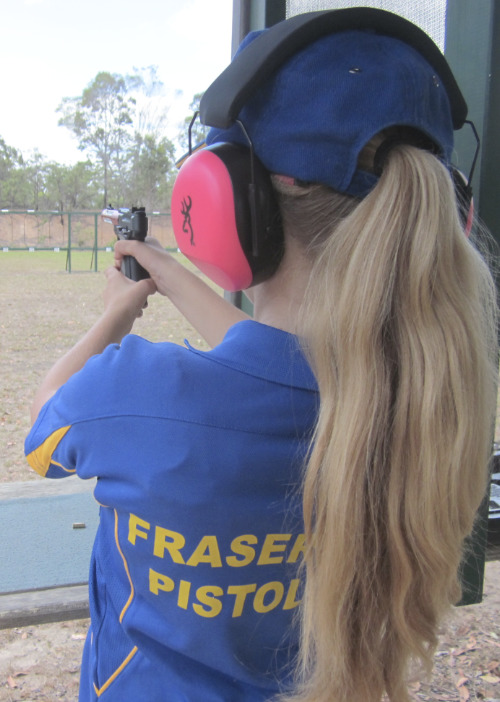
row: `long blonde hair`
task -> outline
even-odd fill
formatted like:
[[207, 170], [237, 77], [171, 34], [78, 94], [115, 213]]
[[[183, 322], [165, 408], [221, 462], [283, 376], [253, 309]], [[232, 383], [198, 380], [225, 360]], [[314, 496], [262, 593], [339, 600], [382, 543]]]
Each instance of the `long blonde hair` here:
[[485, 262], [464, 235], [457, 214], [452, 183], [447, 169], [431, 154], [408, 145], [392, 149], [377, 187], [362, 202], [320, 186], [279, 188], [286, 232], [302, 241], [314, 265], [304, 305], [304, 342], [320, 387], [320, 411], [304, 478], [303, 495], [307, 549], [305, 588], [301, 616], [301, 649], [297, 692], [285, 699], [306, 702], [378, 702], [385, 693], [392, 702], [407, 702], [407, 676], [415, 660], [430, 671], [440, 621], [461, 594], [457, 575], [463, 554], [463, 545], [486, 489], [496, 401], [496, 309], [494, 284]]

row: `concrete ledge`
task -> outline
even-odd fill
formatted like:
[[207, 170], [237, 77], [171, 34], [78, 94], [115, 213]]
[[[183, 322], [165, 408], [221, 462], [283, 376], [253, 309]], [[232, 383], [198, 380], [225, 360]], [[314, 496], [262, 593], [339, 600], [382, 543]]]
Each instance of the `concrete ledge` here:
[[99, 507], [92, 495], [96, 480], [82, 481], [74, 476], [58, 480], [36, 480], [0, 485], [0, 532], [2, 536], [0, 543], [0, 593], [24, 592], [57, 587], [63, 587], [80, 584], [87, 580], [90, 556], [99, 518]]

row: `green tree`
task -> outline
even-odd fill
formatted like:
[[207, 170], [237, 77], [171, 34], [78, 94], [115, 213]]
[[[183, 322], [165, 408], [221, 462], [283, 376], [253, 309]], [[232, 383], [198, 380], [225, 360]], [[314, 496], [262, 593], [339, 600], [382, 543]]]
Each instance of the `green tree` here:
[[0, 168], [1, 204], [2, 208], [13, 209], [13, 208], [38, 210], [46, 208], [46, 194], [47, 162], [44, 156], [36, 150], [25, 160], [16, 150], [7, 150], [7, 158], [2, 159], [0, 154]]
[[27, 160], [24, 167], [24, 172], [28, 188], [28, 200], [24, 202], [27, 208], [36, 210], [45, 209], [49, 206], [45, 192], [48, 172], [48, 165], [46, 159], [38, 150], [34, 150], [31, 155]]
[[89, 160], [68, 166], [53, 162], [49, 164], [46, 182], [47, 198], [50, 203], [49, 209], [55, 209], [59, 211], [72, 211], [94, 209], [99, 208], [101, 204], [99, 192], [99, 175]]
[[1, 202], [2, 208], [11, 209], [27, 209], [31, 207], [31, 188], [28, 180], [26, 176], [26, 171], [22, 165], [11, 170], [6, 178], [2, 181]]
[[4, 180], [12, 169], [23, 162], [21, 154], [14, 148], [7, 145], [3, 138], [0, 137], [0, 182]]
[[135, 99], [129, 95], [129, 85], [123, 76], [100, 71], [79, 97], [63, 99], [57, 110], [61, 114], [59, 125], [69, 128], [78, 140], [78, 148], [87, 154], [92, 162], [100, 168], [102, 176], [103, 206], [107, 205], [109, 188], [112, 177], [120, 178], [125, 165], [124, 158], [133, 139], [132, 128], [135, 110]]
[[18, 206], [18, 198], [16, 191], [18, 187], [23, 179], [23, 169], [24, 163], [22, 155], [18, 150], [6, 144], [3, 138], [0, 137], [0, 208], [10, 208]]
[[165, 137], [159, 138], [152, 134], [141, 135], [137, 133], [133, 150], [131, 152], [131, 170], [129, 176], [127, 191], [124, 193], [125, 201], [133, 205], [145, 206], [147, 211], [169, 209], [171, 192], [175, 173], [174, 154], [174, 144]]

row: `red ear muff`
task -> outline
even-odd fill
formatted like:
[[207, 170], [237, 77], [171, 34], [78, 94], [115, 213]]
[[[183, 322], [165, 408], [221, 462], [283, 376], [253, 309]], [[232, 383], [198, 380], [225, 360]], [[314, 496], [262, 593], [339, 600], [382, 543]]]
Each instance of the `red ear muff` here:
[[264, 280], [273, 274], [280, 262], [283, 249], [283, 237], [280, 216], [269, 174], [256, 158], [252, 156], [248, 148], [232, 144], [216, 144], [193, 153], [182, 165], [174, 185], [172, 197], [172, 219], [174, 234], [180, 251], [213, 281], [227, 291], [243, 290]]

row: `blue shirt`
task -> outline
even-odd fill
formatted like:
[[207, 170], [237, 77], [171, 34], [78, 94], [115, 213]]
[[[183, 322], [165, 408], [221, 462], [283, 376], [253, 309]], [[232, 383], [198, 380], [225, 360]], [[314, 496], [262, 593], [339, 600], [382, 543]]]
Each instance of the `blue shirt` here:
[[169, 343], [151, 343], [132, 335], [93, 358], [46, 403], [27, 438], [25, 448], [30, 465], [44, 476], [58, 478], [75, 472], [82, 478], [98, 477], [94, 498], [100, 503], [100, 522], [94, 546], [89, 579], [91, 625], [82, 663], [80, 700], [171, 702], [260, 702], [271, 697], [286, 684], [298, 637], [292, 623], [301, 596], [297, 570], [304, 548], [300, 490], [302, 464], [316, 416], [318, 400], [316, 382], [294, 336], [251, 320], [233, 325], [220, 345], [207, 353]]

